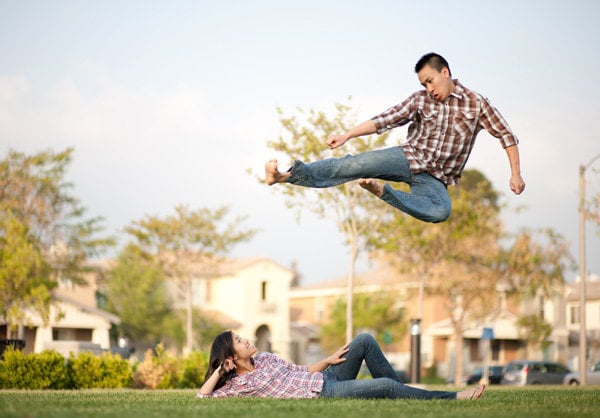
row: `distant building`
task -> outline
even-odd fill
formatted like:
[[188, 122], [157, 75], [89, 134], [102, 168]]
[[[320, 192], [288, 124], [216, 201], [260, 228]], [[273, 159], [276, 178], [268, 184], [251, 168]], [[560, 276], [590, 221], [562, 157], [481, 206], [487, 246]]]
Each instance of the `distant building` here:
[[[30, 326], [23, 327], [21, 331], [22, 337], [25, 341], [24, 352], [29, 353], [52, 349], [67, 357], [72, 353], [76, 355], [81, 351], [89, 351], [98, 354], [111, 348], [109, 332], [112, 326], [120, 323], [119, 317], [115, 315], [97, 308], [96, 299], [97, 282], [94, 273], [87, 276], [85, 285], [76, 285], [70, 280], [62, 277], [53, 293], [53, 303], [50, 310], [49, 321], [46, 325], [39, 315], [32, 313], [28, 316], [32, 319]], [[6, 324], [0, 324], [0, 339], [7, 337]]]
[[[438, 296], [423, 295], [421, 322], [421, 364], [423, 368], [435, 366], [439, 376], [452, 376], [456, 369], [457, 356], [462, 355], [465, 372], [481, 366], [483, 362], [482, 332], [484, 328], [492, 328], [493, 338], [490, 345], [490, 360], [492, 365], [503, 365], [512, 360], [531, 356], [565, 362], [574, 356], [568, 350], [576, 324], [570, 324], [571, 331], [567, 330], [565, 319], [564, 298], [559, 296], [548, 300], [539, 297], [516, 303], [509, 303], [500, 291], [498, 295], [500, 309], [484, 318], [467, 318], [463, 326], [463, 353], [457, 353], [454, 329], [445, 306], [445, 301]], [[292, 327], [311, 329], [310, 337], [305, 339], [304, 346], [315, 347], [319, 345], [318, 332], [320, 325], [329, 320], [333, 305], [339, 298], [346, 298], [346, 277], [307, 286], [295, 287], [290, 292]], [[418, 317], [418, 289], [420, 284], [418, 278], [401, 274], [388, 266], [379, 266], [372, 270], [355, 276], [354, 292], [366, 292], [392, 288], [399, 296], [398, 302], [405, 310], [405, 322]], [[533, 352], [529, 350], [517, 323], [518, 318], [526, 313], [539, 315], [553, 326], [553, 331], [547, 348], [543, 351]], [[410, 368], [410, 335], [408, 334], [400, 341], [395, 341], [385, 347], [388, 357], [393, 361], [396, 368], [406, 370]], [[596, 320], [600, 320], [600, 294], [596, 294], [596, 306], [591, 299], [595, 287], [591, 285], [588, 317], [595, 315]], [[600, 328], [597, 323], [588, 321], [588, 328]], [[315, 353], [317, 357], [326, 353]]]
[[[286, 360], [290, 358], [290, 339], [289, 302], [288, 295], [291, 282], [295, 273], [266, 258], [251, 258], [226, 260], [218, 265], [218, 270], [209, 275], [198, 274], [193, 280], [193, 305], [212, 317], [226, 329], [230, 329], [242, 336], [252, 340], [260, 351], [268, 351], [276, 353]], [[175, 297], [178, 291], [175, 281], [170, 281], [170, 291]], [[181, 296], [177, 298], [176, 308], [184, 308]]]
[[[260, 351], [270, 351], [299, 364], [310, 364], [329, 354], [321, 350], [320, 327], [331, 319], [332, 309], [337, 300], [346, 298], [348, 285], [346, 277], [305, 286], [291, 287], [296, 273], [266, 258], [249, 258], [224, 260], [212, 274], [201, 274], [201, 268], [192, 280], [193, 305], [228, 329], [252, 340]], [[516, 304], [508, 304], [500, 292], [500, 309], [485, 318], [467, 318], [464, 324], [463, 353], [457, 353], [453, 328], [442, 297], [424, 295], [422, 300], [421, 331], [421, 364], [423, 368], [435, 366], [439, 376], [452, 376], [455, 371], [457, 355], [462, 355], [466, 372], [483, 363], [482, 334], [484, 327], [493, 329], [490, 363], [502, 365], [512, 360], [527, 357], [559, 361], [578, 371], [579, 341], [579, 282], [568, 284], [552, 298], [534, 297]], [[53, 295], [55, 302], [47, 325], [34, 315], [32, 325], [21, 330], [26, 343], [24, 352], [39, 352], [45, 349], [55, 349], [66, 356], [84, 350], [98, 353], [111, 348], [109, 333], [111, 326], [120, 324], [120, 317], [97, 308], [96, 297], [98, 284], [96, 274], [90, 274], [84, 287], [62, 279]], [[388, 266], [383, 265], [355, 276], [354, 293], [373, 292], [385, 289], [397, 295], [397, 306], [405, 311], [405, 322], [418, 316], [420, 282], [417, 277], [401, 274]], [[600, 360], [600, 277], [592, 275], [587, 285], [586, 312], [588, 364]], [[552, 325], [553, 330], [545, 350], [529, 350], [517, 323], [518, 317], [527, 314], [538, 315]], [[397, 369], [408, 370], [410, 365], [410, 334], [403, 338], [383, 344], [386, 354]], [[169, 281], [168, 288], [175, 297], [178, 291], [175, 281]], [[0, 339], [6, 338], [6, 326], [0, 323]], [[176, 308], [183, 308], [180, 295], [174, 298]], [[106, 268], [108, 261], [99, 264]]]
[[[600, 359], [600, 276], [593, 274], [589, 274], [586, 283], [586, 332], [588, 350], [587, 351], [587, 364], [590, 366]], [[565, 291], [564, 307], [566, 327], [568, 338], [568, 365], [574, 370], [579, 370], [579, 360], [580, 316], [580, 287], [579, 276], [576, 281], [567, 285]]]

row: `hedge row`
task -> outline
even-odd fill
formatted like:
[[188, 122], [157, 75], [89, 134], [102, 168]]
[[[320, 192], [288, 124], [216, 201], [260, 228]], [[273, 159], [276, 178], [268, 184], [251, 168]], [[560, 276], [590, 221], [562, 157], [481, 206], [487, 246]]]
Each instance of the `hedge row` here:
[[144, 361], [131, 363], [117, 354], [105, 353], [97, 356], [89, 352], [84, 352], [65, 358], [53, 349], [38, 353], [25, 354], [21, 351], [8, 348], [4, 353], [4, 358], [0, 362], [0, 389], [73, 389], [96, 388], [123, 388], [127, 387], [156, 389], [157, 388], [198, 388], [203, 382], [203, 377], [207, 364], [207, 357], [205, 353], [195, 352], [186, 357], [176, 358], [169, 355], [159, 346], [155, 355], [149, 350], [145, 356]]

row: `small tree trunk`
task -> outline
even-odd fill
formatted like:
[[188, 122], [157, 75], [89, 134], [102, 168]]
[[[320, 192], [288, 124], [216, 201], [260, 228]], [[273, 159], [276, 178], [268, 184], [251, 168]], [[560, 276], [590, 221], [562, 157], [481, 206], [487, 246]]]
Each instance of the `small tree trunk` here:
[[186, 281], [186, 347], [185, 345], [184, 355], [187, 355], [191, 353], [193, 348], [193, 309], [192, 286], [192, 282], [191, 278], [187, 278]]
[[358, 252], [357, 244], [356, 243], [356, 239], [353, 239], [351, 243], [351, 250], [349, 268], [348, 274], [347, 297], [346, 327], [346, 342], [350, 342], [353, 337], [353, 292], [354, 284], [355, 268], [355, 264]]

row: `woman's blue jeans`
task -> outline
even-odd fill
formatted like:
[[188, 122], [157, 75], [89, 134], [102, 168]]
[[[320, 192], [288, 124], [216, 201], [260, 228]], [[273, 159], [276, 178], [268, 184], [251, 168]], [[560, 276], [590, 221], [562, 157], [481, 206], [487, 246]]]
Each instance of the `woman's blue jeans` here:
[[451, 208], [451, 202], [446, 185], [428, 173], [422, 173], [412, 174], [403, 150], [399, 145], [389, 148], [371, 151], [355, 155], [348, 155], [342, 158], [332, 158], [310, 163], [295, 161], [290, 170], [290, 176], [287, 182], [295, 185], [314, 188], [324, 188], [336, 186], [351, 181], [363, 178], [373, 178], [397, 182], [407, 183], [410, 187], [410, 193], [392, 188], [389, 184], [385, 184], [381, 199], [396, 208], [420, 220], [433, 223], [445, 221], [450, 216]]
[[[456, 392], [438, 391], [430, 391], [404, 385], [400, 380], [373, 337], [369, 334], [360, 334], [350, 343], [349, 350], [345, 356], [346, 362], [331, 366], [323, 372], [324, 378], [324, 385], [320, 397], [331, 398], [398, 398], [421, 399], [456, 399]], [[373, 378], [356, 380], [359, 370], [364, 360]]]

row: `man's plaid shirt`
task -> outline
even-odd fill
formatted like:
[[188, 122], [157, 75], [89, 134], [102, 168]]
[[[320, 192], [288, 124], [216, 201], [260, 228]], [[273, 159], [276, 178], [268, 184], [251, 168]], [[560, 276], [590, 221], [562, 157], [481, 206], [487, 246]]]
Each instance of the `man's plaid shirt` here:
[[308, 367], [289, 363], [270, 353], [261, 352], [254, 357], [254, 371], [237, 376], [229, 380], [226, 384], [209, 395], [198, 394], [197, 397], [258, 397], [281, 398], [318, 398], [324, 384], [323, 373], [317, 372], [312, 373], [308, 371]]
[[372, 118], [379, 134], [396, 127], [411, 123], [408, 127], [407, 140], [402, 146], [413, 173], [428, 172], [447, 185], [453, 185], [457, 183], [473, 147], [476, 136], [481, 129], [485, 129], [493, 136], [499, 139], [504, 148], [518, 144], [518, 140], [500, 113], [483, 96], [464, 87], [458, 80], [454, 80], [456, 88], [444, 102], [435, 101], [426, 91], [416, 92], [401, 103]]

